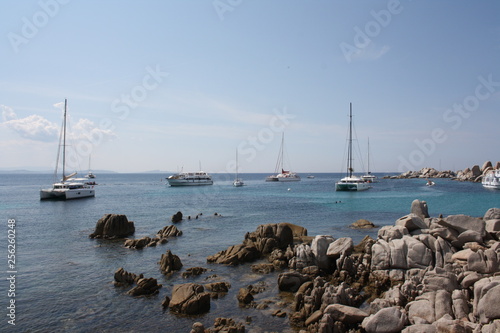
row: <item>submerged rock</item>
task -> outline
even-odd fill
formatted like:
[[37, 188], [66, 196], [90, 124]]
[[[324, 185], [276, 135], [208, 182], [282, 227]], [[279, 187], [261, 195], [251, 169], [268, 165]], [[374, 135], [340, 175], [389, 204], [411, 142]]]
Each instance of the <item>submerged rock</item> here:
[[193, 315], [205, 313], [210, 310], [210, 294], [204, 291], [204, 287], [202, 285], [191, 283], [174, 285], [172, 293], [172, 297], [169, 304], [171, 312], [182, 314]]

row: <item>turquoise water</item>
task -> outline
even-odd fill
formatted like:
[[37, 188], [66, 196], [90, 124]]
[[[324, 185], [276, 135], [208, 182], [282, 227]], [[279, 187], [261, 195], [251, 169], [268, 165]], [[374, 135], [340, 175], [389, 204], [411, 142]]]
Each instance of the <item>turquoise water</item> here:
[[[4, 251], [0, 284], [0, 308], [5, 309], [10, 299], [7, 295], [7, 219], [16, 219], [16, 327], [7, 324], [6, 310], [1, 315], [0, 328], [15, 332], [96, 332], [123, 332], [146, 331], [188, 332], [193, 322], [198, 321], [211, 328], [216, 317], [253, 318], [246, 331], [264, 332], [269, 331], [292, 332], [287, 318], [276, 318], [271, 315], [276, 303], [287, 299], [287, 295], [279, 293], [276, 286], [276, 274], [260, 275], [252, 273], [249, 265], [234, 267], [206, 264], [206, 257], [242, 241], [246, 232], [254, 231], [258, 225], [266, 223], [290, 222], [306, 227], [310, 235], [324, 234], [339, 237], [350, 236], [357, 242], [367, 234], [375, 238], [378, 230], [364, 231], [351, 230], [348, 225], [360, 218], [365, 218], [380, 226], [393, 224], [396, 219], [408, 213], [413, 199], [427, 200], [431, 216], [458, 214], [481, 216], [491, 207], [500, 207], [500, 191], [488, 191], [479, 184], [436, 179], [436, 186], [427, 187], [424, 180], [382, 180], [365, 193], [334, 192], [334, 184], [340, 174], [315, 174], [316, 178], [294, 183], [265, 183], [263, 174], [241, 174], [247, 185], [238, 189], [232, 186], [232, 175], [214, 175], [214, 186], [183, 188], [168, 187], [163, 179], [169, 175], [151, 174], [97, 174], [97, 194], [95, 198], [64, 202], [39, 201], [39, 189], [51, 183], [51, 175], [0, 175], [0, 215], [3, 222], [0, 232], [0, 248]], [[170, 222], [170, 216], [179, 210], [193, 217], [176, 225], [185, 234], [162, 245], [137, 251], [123, 248], [122, 242], [88, 239], [98, 219], [107, 213], [125, 214], [136, 226], [135, 237], [152, 236]], [[210, 275], [217, 275], [217, 280], [230, 281], [233, 287], [225, 297], [212, 301], [209, 314], [193, 317], [180, 317], [162, 309], [161, 302], [166, 295], [170, 296], [173, 284], [189, 282], [208, 283]], [[125, 294], [128, 289], [116, 288], [112, 284], [114, 272], [120, 267], [134, 273], [156, 278], [163, 286], [158, 296], [137, 299]], [[178, 273], [166, 278], [159, 270], [158, 262], [167, 249], [179, 256], [185, 268], [199, 266], [209, 268], [208, 272], [196, 278], [184, 279]], [[274, 301], [268, 310], [240, 309], [236, 299], [238, 288], [261, 282], [267, 285], [266, 291], [255, 296], [257, 302], [267, 299]], [[199, 219], [193, 218], [202, 212]]]

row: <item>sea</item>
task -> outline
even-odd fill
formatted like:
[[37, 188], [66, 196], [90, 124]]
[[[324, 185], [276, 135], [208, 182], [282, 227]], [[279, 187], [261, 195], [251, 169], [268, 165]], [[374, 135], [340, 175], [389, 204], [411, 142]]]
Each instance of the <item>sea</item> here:
[[[201, 322], [206, 328], [213, 327], [216, 317], [229, 317], [244, 324], [247, 332], [297, 332], [290, 325], [288, 316], [282, 318], [272, 315], [276, 310], [291, 305], [293, 295], [279, 291], [277, 285], [278, 272], [263, 275], [252, 272], [250, 263], [234, 267], [207, 263], [207, 257], [243, 241], [246, 233], [255, 231], [260, 224], [287, 222], [306, 227], [309, 236], [330, 235], [335, 238], [351, 236], [356, 244], [367, 235], [376, 238], [379, 227], [393, 224], [399, 218], [409, 213], [412, 201], [416, 199], [427, 201], [430, 216], [460, 214], [482, 217], [489, 208], [500, 207], [500, 191], [487, 190], [477, 183], [455, 181], [448, 179], [435, 179], [435, 186], [426, 186], [426, 179], [381, 179], [385, 174], [376, 174], [380, 179], [370, 190], [361, 192], [335, 192], [334, 187], [341, 174], [326, 173], [307, 174], [302, 174], [301, 182], [285, 183], [265, 183], [266, 174], [240, 174], [246, 185], [238, 188], [232, 186], [233, 175], [214, 174], [214, 185], [198, 187], [169, 187], [165, 178], [169, 175], [159, 173], [127, 174], [121, 173], [97, 174], [96, 197], [71, 201], [39, 201], [39, 190], [53, 183], [52, 174], [0, 174], [0, 250], [1, 254], [0, 301], [0, 332], [189, 332], [194, 322]], [[89, 238], [100, 218], [107, 213], [124, 214], [135, 224], [136, 232], [131, 238], [152, 237], [165, 226], [172, 224], [171, 216], [179, 211], [183, 212], [184, 220], [175, 225], [184, 235], [169, 240], [166, 244], [137, 250], [125, 248], [122, 240], [105, 240]], [[228, 281], [232, 286], [227, 294], [212, 300], [209, 313], [196, 316], [181, 316], [161, 307], [165, 296], [171, 297], [173, 285], [191, 282], [202, 284], [218, 281]], [[121, 267], [130, 272], [154, 278], [162, 285], [159, 294], [148, 297], [133, 297], [127, 294], [128, 288], [113, 286], [114, 272]], [[257, 304], [265, 304], [262, 309], [240, 307], [236, 298], [239, 290], [250, 285], [258, 286], [263, 290], [254, 296]], [[159, 268], [160, 257], [169, 250], [179, 257], [183, 265], [182, 270], [169, 276], [162, 275]], [[371, 230], [353, 230], [349, 225], [359, 219], [367, 219], [378, 227]], [[183, 278], [180, 274], [190, 267], [204, 267], [208, 271], [197, 277]]]

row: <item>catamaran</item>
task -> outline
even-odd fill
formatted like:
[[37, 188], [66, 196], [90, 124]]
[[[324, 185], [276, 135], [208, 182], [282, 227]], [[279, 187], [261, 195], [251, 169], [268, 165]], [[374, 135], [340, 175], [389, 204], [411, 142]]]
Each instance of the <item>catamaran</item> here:
[[352, 103], [350, 103], [350, 111], [349, 118], [350, 116], [349, 129], [348, 149], [347, 168], [347, 176], [343, 178], [338, 182], [336, 184], [336, 191], [361, 191], [369, 189], [370, 185], [361, 178], [352, 174], [354, 170], [352, 160], [353, 160], [352, 147]]
[[167, 178], [169, 185], [173, 187], [176, 186], [191, 186], [212, 185], [213, 181], [211, 175], [203, 171], [198, 171], [196, 172], [182, 172], [172, 175]]
[[[75, 172], [66, 176], [65, 164], [66, 154], [66, 126], [67, 104], [67, 99], [65, 99], [64, 113], [63, 122], [60, 139], [60, 141], [62, 136], [62, 177], [60, 181], [53, 184], [52, 188], [44, 189], [40, 190], [40, 200], [55, 199], [66, 200], [83, 198], [96, 196], [94, 186], [73, 178], [77, 173]], [[58, 152], [55, 171], [55, 177], [57, 180], [57, 176], [59, 161], [59, 149]], [[61, 141], [60, 143], [59, 142], [61, 148]]]

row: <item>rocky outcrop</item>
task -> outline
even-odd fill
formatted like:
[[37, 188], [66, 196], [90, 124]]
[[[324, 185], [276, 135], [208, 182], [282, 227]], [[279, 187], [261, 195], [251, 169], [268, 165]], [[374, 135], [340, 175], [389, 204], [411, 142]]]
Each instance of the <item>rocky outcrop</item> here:
[[182, 221], [183, 217], [183, 216], [182, 212], [178, 211], [178, 212], [173, 215], [172, 215], [171, 220], [174, 224], [175, 223]]
[[152, 278], [142, 278], [137, 281], [137, 285], [129, 291], [128, 292], [129, 295], [136, 296], [145, 296], [157, 294], [162, 286], [161, 284], [158, 284], [156, 279]]
[[[500, 270], [500, 243], [496, 229], [485, 227], [500, 218], [500, 209], [491, 209], [481, 218], [459, 215], [453, 215], [442, 218], [429, 218], [426, 213], [427, 205], [419, 201], [413, 201], [410, 214], [397, 220], [394, 226], [381, 227], [376, 241], [367, 239], [354, 247], [345, 237], [335, 240], [327, 236], [316, 236], [313, 249], [308, 251], [308, 245], [302, 244], [294, 246], [294, 256], [289, 263], [305, 262], [302, 266], [294, 265], [295, 271], [281, 273], [278, 278], [279, 290], [294, 292], [295, 300], [290, 320], [293, 325], [311, 332], [324, 332], [328, 331], [343, 332], [362, 329], [367, 332], [471, 332], [494, 331], [500, 321], [500, 277], [496, 275]], [[320, 264], [323, 272], [332, 271], [330, 279], [303, 274], [309, 264]], [[364, 313], [358, 307], [368, 300], [370, 304], [369, 311]], [[358, 314], [349, 320], [345, 312]], [[299, 261], [297, 255], [303, 256]]]
[[135, 283], [140, 279], [143, 278], [143, 274], [138, 275], [126, 271], [122, 268], [120, 268], [115, 272], [114, 277], [114, 282], [113, 282], [115, 286], [127, 286], [131, 285]]
[[166, 226], [158, 231], [156, 235], [160, 238], [164, 238], [177, 237], [182, 235], [182, 231], [177, 228], [177, 227], [173, 225], [168, 225], [170, 226]]
[[204, 325], [199, 322], [193, 323], [190, 333], [221, 333], [225, 332], [238, 333], [246, 333], [245, 327], [243, 323], [237, 323], [234, 319], [230, 318], [216, 318], [214, 324], [213, 328], [209, 328], [205, 329]]
[[210, 310], [210, 294], [204, 291], [204, 287], [202, 285], [191, 283], [174, 285], [169, 305], [171, 311], [179, 314], [194, 315], [206, 313]]
[[164, 254], [162, 254], [161, 258], [159, 263], [161, 272], [164, 274], [169, 274], [175, 271], [179, 271], [182, 267], [182, 263], [180, 259], [177, 255], [171, 254], [173, 253], [169, 250]]
[[386, 177], [384, 178], [399, 179], [422, 178], [456, 178], [456, 173], [450, 170], [444, 171], [439, 171], [433, 168], [425, 167], [418, 171], [408, 171], [396, 176]]
[[93, 233], [88, 236], [91, 238], [101, 238], [108, 239], [123, 238], [132, 235], [135, 231], [134, 222], [128, 220], [125, 215], [113, 214], [105, 214], [102, 218], [97, 221], [95, 229]]
[[350, 227], [354, 229], [366, 229], [375, 228], [376, 226], [371, 222], [365, 219], [360, 219], [352, 223]]
[[229, 248], [214, 255], [207, 257], [207, 262], [230, 265], [237, 265], [242, 263], [251, 262], [262, 257], [271, 255], [275, 249], [285, 250], [288, 246], [293, 244], [295, 235], [293, 230], [297, 231], [302, 235], [307, 233], [303, 228], [286, 223], [281, 223], [277, 224], [272, 224], [260, 225], [255, 232], [247, 233], [242, 244], [230, 246]]

